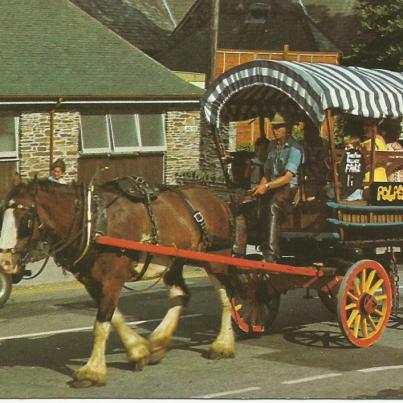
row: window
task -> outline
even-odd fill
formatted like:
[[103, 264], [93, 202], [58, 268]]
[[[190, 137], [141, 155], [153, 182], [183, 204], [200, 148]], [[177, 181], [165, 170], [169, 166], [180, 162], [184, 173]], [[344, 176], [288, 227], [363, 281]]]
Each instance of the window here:
[[18, 119], [13, 113], [9, 112], [0, 112], [0, 159], [17, 159], [18, 157], [17, 139], [18, 125]]
[[261, 3], [258, 2], [250, 4], [246, 18], [245, 23], [248, 24], [258, 24], [263, 25], [267, 23], [268, 16], [271, 10], [271, 4]]
[[110, 151], [110, 144], [108, 130], [108, 125], [107, 116], [103, 115], [81, 115], [81, 131], [82, 135], [81, 140], [82, 150], [89, 153], [101, 153]]
[[143, 147], [154, 148], [165, 148], [165, 139], [164, 130], [163, 119], [162, 115], [154, 114], [145, 114], [143, 115], [138, 115], [139, 124], [140, 130], [141, 143]]
[[87, 154], [120, 153], [148, 151], [166, 151], [164, 120], [164, 115], [160, 114], [143, 114], [139, 115], [129, 114], [97, 115], [93, 114], [81, 114], [81, 137], [82, 153]]

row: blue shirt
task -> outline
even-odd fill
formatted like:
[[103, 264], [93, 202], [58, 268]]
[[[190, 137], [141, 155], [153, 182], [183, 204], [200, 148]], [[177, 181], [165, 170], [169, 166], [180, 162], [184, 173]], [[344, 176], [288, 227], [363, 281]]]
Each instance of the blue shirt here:
[[299, 143], [290, 136], [289, 136], [281, 149], [277, 149], [277, 141], [271, 141], [269, 145], [267, 158], [264, 170], [264, 175], [268, 181], [272, 180], [285, 175], [287, 171], [291, 172], [293, 176], [290, 182], [290, 187], [294, 188], [298, 186], [298, 180], [299, 168], [303, 159], [303, 150]]
[[49, 176], [48, 180], [52, 182], [53, 182], [65, 185], [66, 183], [65, 179], [62, 177], [58, 180], [53, 176]]

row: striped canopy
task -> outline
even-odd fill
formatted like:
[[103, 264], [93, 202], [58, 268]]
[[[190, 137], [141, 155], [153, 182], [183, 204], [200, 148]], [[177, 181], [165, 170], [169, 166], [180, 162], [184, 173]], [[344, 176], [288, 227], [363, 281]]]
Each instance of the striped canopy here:
[[346, 113], [364, 117], [383, 118], [387, 117], [396, 118], [403, 116], [403, 74], [385, 70], [354, 67], [345, 67], [328, 64], [279, 61], [256, 60], [236, 67], [226, 72], [211, 84], [202, 99], [202, 106], [207, 121], [218, 128], [222, 122], [247, 120], [260, 116], [271, 116], [277, 111], [289, 110], [299, 116], [302, 110], [318, 127], [324, 121], [326, 109], [337, 109]]

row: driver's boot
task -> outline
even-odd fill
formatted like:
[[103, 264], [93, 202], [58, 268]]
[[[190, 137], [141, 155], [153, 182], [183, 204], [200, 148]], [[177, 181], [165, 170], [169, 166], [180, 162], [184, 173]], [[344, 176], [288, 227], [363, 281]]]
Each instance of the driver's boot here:
[[279, 245], [280, 241], [280, 227], [281, 223], [280, 219], [281, 215], [281, 212], [278, 207], [273, 203], [270, 207], [268, 222], [268, 235], [263, 243], [262, 242], [261, 248], [265, 263], [266, 262], [271, 263], [275, 263], [279, 261], [280, 253], [280, 249]]
[[233, 246], [233, 256], [238, 257], [245, 257], [246, 253], [247, 237], [247, 231], [246, 220], [245, 216], [241, 214], [235, 217], [235, 242]]

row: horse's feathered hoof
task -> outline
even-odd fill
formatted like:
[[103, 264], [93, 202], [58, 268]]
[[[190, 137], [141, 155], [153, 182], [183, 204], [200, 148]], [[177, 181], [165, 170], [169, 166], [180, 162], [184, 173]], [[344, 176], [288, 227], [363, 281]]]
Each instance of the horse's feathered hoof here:
[[149, 357], [146, 357], [146, 358], [142, 360], [134, 361], [132, 362], [133, 366], [133, 370], [136, 371], [140, 371], [146, 366], [149, 364]]
[[232, 343], [228, 344], [224, 343], [220, 341], [215, 341], [210, 347], [207, 356], [210, 359], [232, 358], [236, 357], [235, 356], [235, 351], [234, 347]]
[[207, 357], [209, 358], [207, 359], [216, 360], [226, 358], [234, 358], [235, 356], [234, 352], [222, 352], [224, 351], [218, 352], [210, 348]]
[[133, 366], [133, 371], [140, 371], [149, 364], [150, 356], [150, 349], [149, 342], [144, 339], [143, 342], [134, 345], [130, 348], [128, 348], [127, 352], [127, 356], [128, 360]]
[[151, 353], [150, 360], [149, 364], [152, 365], [159, 363], [166, 355], [169, 349], [168, 347], [161, 347], [154, 349]]
[[102, 386], [106, 385], [107, 379], [107, 373], [103, 371], [97, 371], [93, 368], [86, 365], [80, 368], [73, 373], [73, 380], [70, 386], [77, 388], [86, 388], [96, 386]]

